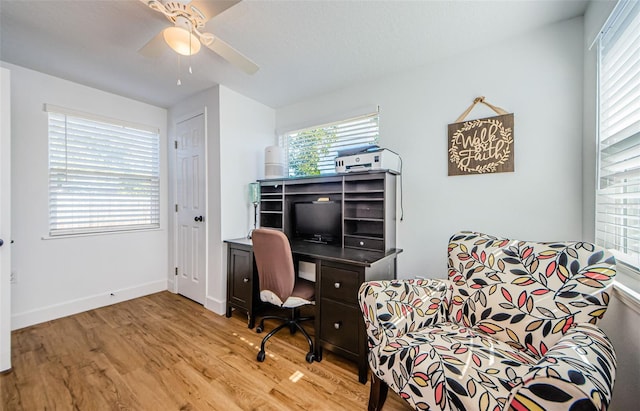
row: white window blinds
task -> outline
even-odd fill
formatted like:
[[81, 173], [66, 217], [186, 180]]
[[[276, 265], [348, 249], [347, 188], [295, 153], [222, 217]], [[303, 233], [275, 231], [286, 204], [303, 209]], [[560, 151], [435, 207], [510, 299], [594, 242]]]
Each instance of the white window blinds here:
[[50, 236], [61, 235], [129, 230], [135, 229], [158, 228], [160, 220], [159, 158], [159, 132], [142, 126], [134, 126], [125, 123], [90, 115], [83, 115], [57, 107], [45, 106], [48, 113], [49, 155], [49, 226]]
[[353, 147], [377, 144], [379, 137], [379, 113], [375, 113], [359, 117], [287, 133], [282, 138], [281, 143], [287, 153], [289, 176], [300, 176], [326, 174], [335, 172], [335, 165], [334, 161], [338, 154], [338, 151]]
[[601, 35], [599, 45], [599, 166], [596, 212], [596, 243], [612, 250], [619, 259], [636, 267], [640, 267], [640, 2], [629, 2], [621, 1], [613, 12], [610, 22]]

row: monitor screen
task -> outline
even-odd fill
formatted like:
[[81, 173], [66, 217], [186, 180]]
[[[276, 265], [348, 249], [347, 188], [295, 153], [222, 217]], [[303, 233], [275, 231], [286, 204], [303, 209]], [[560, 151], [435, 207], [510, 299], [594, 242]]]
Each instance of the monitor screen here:
[[300, 202], [294, 204], [294, 224], [295, 236], [305, 240], [326, 243], [334, 243], [340, 241], [341, 233], [341, 203], [332, 201], [317, 201], [313, 202]]

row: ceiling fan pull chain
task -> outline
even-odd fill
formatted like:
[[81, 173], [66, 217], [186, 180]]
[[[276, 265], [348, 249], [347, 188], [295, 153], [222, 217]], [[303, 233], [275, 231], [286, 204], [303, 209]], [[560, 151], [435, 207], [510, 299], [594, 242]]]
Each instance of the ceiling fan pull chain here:
[[193, 74], [191, 63], [191, 57], [193, 53], [191, 51], [193, 50], [192, 45], [192, 41], [193, 35], [191, 31], [189, 33], [189, 47], [190, 51], [189, 56], [189, 65], [188, 70], [189, 74]]
[[180, 76], [181, 68], [181, 62], [180, 55], [178, 55], [178, 73], [177, 86], [181, 86], [182, 83], [181, 82]]

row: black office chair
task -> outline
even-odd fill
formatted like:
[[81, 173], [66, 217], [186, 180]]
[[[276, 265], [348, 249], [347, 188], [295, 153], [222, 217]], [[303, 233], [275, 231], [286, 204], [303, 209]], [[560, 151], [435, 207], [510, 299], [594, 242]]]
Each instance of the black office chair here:
[[299, 323], [303, 321], [312, 320], [314, 317], [300, 317], [300, 307], [305, 305], [314, 304], [315, 287], [313, 282], [298, 278], [295, 272], [291, 250], [287, 236], [280, 231], [271, 229], [257, 229], [252, 232], [253, 249], [259, 278], [261, 300], [282, 308], [290, 309], [290, 317], [266, 316], [262, 318], [256, 330], [260, 334], [264, 329], [264, 321], [270, 319], [277, 319], [284, 322], [269, 333], [263, 339], [256, 359], [262, 363], [265, 358], [265, 345], [268, 339], [283, 328], [289, 328], [293, 335], [297, 329], [306, 337], [309, 347], [309, 351], [306, 356], [306, 361], [311, 363], [316, 359], [312, 340], [309, 335]]

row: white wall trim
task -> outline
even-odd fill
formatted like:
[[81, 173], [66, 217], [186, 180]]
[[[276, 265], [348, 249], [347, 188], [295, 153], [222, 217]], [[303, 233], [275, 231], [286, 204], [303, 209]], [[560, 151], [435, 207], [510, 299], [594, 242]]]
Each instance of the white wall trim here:
[[614, 282], [614, 293], [620, 300], [622, 302], [637, 313], [640, 314], [640, 273], [635, 269], [625, 264], [619, 262], [616, 267], [617, 273]]
[[226, 300], [220, 300], [210, 296], [206, 297], [205, 307], [209, 310], [221, 315], [225, 315], [226, 311]]
[[45, 307], [21, 313], [12, 314], [12, 329], [15, 330], [51, 320], [118, 303], [124, 301], [167, 290], [167, 280], [160, 280], [128, 288], [113, 291], [110, 293], [103, 293]]
[[614, 291], [616, 295], [620, 300], [622, 302], [638, 314], [640, 314], [640, 293], [635, 292], [630, 288], [619, 282], [614, 282]]

